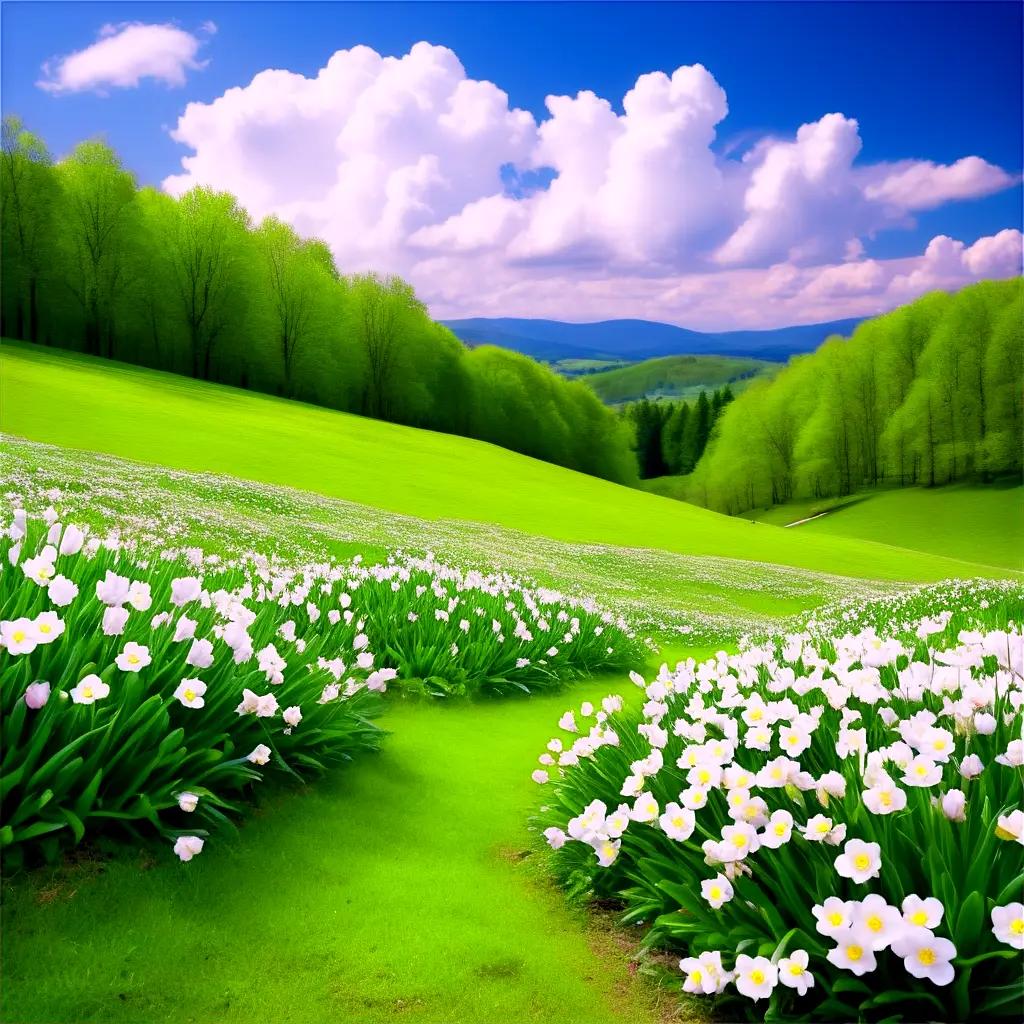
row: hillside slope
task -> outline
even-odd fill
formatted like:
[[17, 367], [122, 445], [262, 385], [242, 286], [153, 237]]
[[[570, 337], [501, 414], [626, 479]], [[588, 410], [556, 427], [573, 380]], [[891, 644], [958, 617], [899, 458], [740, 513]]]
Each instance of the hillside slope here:
[[0, 352], [0, 425], [5, 431], [39, 441], [112, 454], [170, 467], [221, 473], [304, 489], [426, 519], [443, 518], [500, 524], [558, 540], [661, 549], [673, 552], [754, 560], [874, 579], [933, 580], [946, 576], [983, 574], [987, 571], [967, 563], [872, 543], [795, 532], [739, 520], [556, 467], [477, 441], [414, 429], [69, 353], [6, 342]]
[[679, 355], [651, 359], [632, 365], [588, 375], [581, 378], [604, 402], [612, 404], [635, 400], [645, 397], [692, 397], [692, 392], [700, 389], [713, 390], [727, 383], [739, 384], [760, 375], [776, 372], [778, 365], [759, 360], [739, 357]]

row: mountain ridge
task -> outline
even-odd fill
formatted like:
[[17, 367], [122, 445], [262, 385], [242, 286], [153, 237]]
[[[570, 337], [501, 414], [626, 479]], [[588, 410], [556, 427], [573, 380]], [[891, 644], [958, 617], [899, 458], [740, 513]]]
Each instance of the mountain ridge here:
[[637, 319], [606, 320], [589, 323], [572, 323], [545, 319], [476, 317], [440, 321], [471, 347], [490, 344], [520, 352], [534, 358], [552, 362], [572, 358], [644, 360], [663, 356], [689, 354], [699, 355], [748, 356], [774, 361], [784, 361], [793, 355], [813, 351], [830, 335], [848, 336], [864, 318], [851, 318], [821, 323], [753, 331], [702, 332], [659, 322]]

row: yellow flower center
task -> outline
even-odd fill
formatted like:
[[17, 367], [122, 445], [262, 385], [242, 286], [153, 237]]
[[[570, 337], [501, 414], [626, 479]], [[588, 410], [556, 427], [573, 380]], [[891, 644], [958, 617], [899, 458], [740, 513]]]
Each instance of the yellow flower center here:
[[195, 691], [192, 689], [185, 689], [184, 694], [186, 700], [191, 701], [195, 699], [196, 695]]
[[791, 963], [789, 966], [789, 971], [791, 975], [796, 976], [800, 976], [804, 971], [803, 967], [796, 963]]
[[698, 778], [701, 783], [707, 783], [710, 779], [710, 773], [705, 769], [701, 769], [698, 774]]
[[787, 826], [783, 823], [779, 822], [774, 827], [775, 834], [779, 836], [783, 836], [787, 830]]
[[880, 795], [880, 803], [885, 807], [891, 806], [892, 802], [892, 795], [888, 790], [884, 790]]
[[924, 777], [927, 773], [928, 770], [926, 766], [922, 765], [918, 765], [915, 769], [916, 774], [920, 777]]
[[927, 914], [922, 910], [918, 910], [911, 915], [911, 922], [916, 925], [923, 926], [927, 924]]
[[855, 962], [860, 960], [863, 955], [863, 951], [861, 947], [857, 945], [852, 945], [847, 947], [847, 955], [848, 959]]
[[823, 821], [816, 824], [815, 831], [819, 834], [823, 835], [828, 833], [831, 828], [831, 821]]
[[751, 972], [750, 977], [751, 981], [756, 985], [764, 984], [765, 978], [764, 972], [758, 969], [756, 969]]
[[936, 960], [936, 955], [933, 949], [929, 947], [921, 949], [918, 953], [919, 962], [925, 965], [932, 965]]
[[127, 655], [127, 659], [130, 664], [139, 664], [140, 659], [136, 654]]
[[17, 630], [12, 635], [13, 640], [17, 643], [25, 642], [24, 641], [26, 638], [26, 633], [22, 630]]
[[1010, 931], [1012, 934], [1019, 935], [1024, 934], [1024, 918], [1018, 918], [1011, 921], [1010, 927]]
[[52, 632], [52, 626], [48, 623], [42, 623], [37, 626], [39, 632], [44, 634], [48, 634]]
[[790, 745], [793, 745], [797, 743], [799, 739], [798, 735], [792, 734], [787, 736], [786, 742]]
[[689, 975], [689, 980], [691, 984], [697, 985], [701, 984], [702, 980], [702, 972], [699, 970], [693, 970]]
[[873, 915], [867, 919], [867, 927], [874, 932], [878, 932], [882, 929], [883, 925], [882, 919], [878, 915]]
[[741, 833], [737, 833], [732, 838], [733, 843], [737, 848], [741, 848], [747, 845], [747, 837]]
[[83, 696], [87, 699], [92, 699], [94, 692], [92, 687], [84, 687], [81, 692]]
[[751, 709], [750, 714], [751, 719], [755, 721], [759, 721], [763, 716], [763, 711], [759, 708]]
[[712, 899], [717, 900], [721, 898], [722, 894], [721, 886], [714, 886], [709, 889], [709, 894]]
[[862, 853], [855, 856], [853, 859], [854, 864], [857, 869], [862, 871], [867, 869], [870, 865], [870, 859], [867, 854]]
[[682, 828], [684, 824], [684, 819], [678, 815], [671, 819], [673, 827]]
[[829, 922], [834, 926], [839, 926], [843, 920], [842, 914], [836, 911], [834, 911], [828, 915]]

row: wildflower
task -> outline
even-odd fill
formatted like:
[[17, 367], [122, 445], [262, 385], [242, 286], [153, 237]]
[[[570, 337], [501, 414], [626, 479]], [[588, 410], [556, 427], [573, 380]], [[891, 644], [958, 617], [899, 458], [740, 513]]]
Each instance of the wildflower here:
[[637, 822], [650, 822], [659, 816], [659, 807], [657, 802], [651, 794], [645, 792], [637, 796], [630, 814], [631, 819]]
[[77, 704], [91, 704], [100, 699], [106, 698], [110, 692], [110, 686], [103, 682], [100, 677], [94, 674], [90, 674], [83, 678], [70, 692], [71, 700]]
[[52, 558], [47, 558], [45, 552], [34, 558], [28, 559], [23, 563], [22, 568], [25, 576], [41, 587], [46, 587], [55, 574], [55, 570]]
[[729, 880], [724, 875], [720, 874], [713, 879], [704, 879], [701, 884], [701, 895], [713, 909], [718, 909], [726, 902], [733, 898], [734, 890]]
[[863, 791], [862, 797], [865, 805], [871, 813], [884, 815], [896, 812], [905, 808], [907, 803], [907, 796], [904, 790], [897, 786], [887, 777], [877, 785]]
[[549, 780], [549, 773], [542, 769], [537, 769], [532, 772], [531, 777], [532, 781], [538, 784], [546, 784]]
[[127, 600], [136, 610], [144, 612], [148, 610], [152, 604], [152, 600], [149, 583], [139, 581], [134, 581], [130, 586]]
[[997, 820], [996, 835], [1001, 839], [1009, 841], [1015, 841], [1024, 845], [1024, 811], [1018, 809], [1007, 815], [999, 816]]
[[575, 721], [574, 713], [570, 710], [565, 712], [558, 721], [559, 728], [569, 732], [578, 732], [578, 728]]
[[914, 894], [908, 894], [902, 902], [903, 921], [910, 927], [924, 927], [930, 929], [936, 928], [941, 921], [944, 911], [942, 903], [934, 897], [921, 898]]
[[0, 622], [0, 641], [9, 654], [14, 655], [30, 654], [35, 649], [39, 641], [34, 622], [27, 618], [23, 617], [15, 620]]
[[598, 838], [592, 844], [597, 855], [599, 865], [603, 867], [608, 867], [614, 862], [618, 855], [621, 845], [621, 840], [614, 840], [607, 838]]
[[34, 624], [37, 643], [44, 645], [53, 642], [63, 634], [65, 627], [64, 622], [52, 611], [39, 613]]
[[51, 691], [51, 684], [46, 681], [36, 681], [29, 685], [26, 689], [24, 696], [25, 703], [30, 709], [37, 710], [43, 707], [48, 701]]
[[994, 907], [991, 912], [992, 932], [998, 941], [1019, 950], [1024, 950], [1024, 904], [1017, 902], [1000, 907]]
[[268, 763], [272, 752], [270, 748], [264, 744], [260, 744], [247, 756], [247, 760], [256, 765], [264, 765]]
[[74, 555], [79, 553], [83, 546], [85, 539], [85, 535], [83, 531], [73, 524], [69, 524], [65, 529], [59, 545], [59, 555]]
[[950, 820], [956, 822], [962, 822], [966, 820], [966, 796], [960, 789], [954, 789], [943, 794], [940, 802], [943, 813]]
[[757, 831], [750, 825], [743, 822], [734, 825], [726, 826], [722, 829], [722, 840], [718, 847], [719, 858], [725, 862], [743, 859], [749, 853], [756, 852], [760, 845]]
[[176, 624], [175, 632], [173, 638], [173, 642], [181, 642], [194, 638], [197, 626], [197, 622], [183, 614], [179, 618]]
[[179, 857], [182, 862], [188, 862], [202, 851], [204, 844], [204, 840], [196, 836], [179, 836], [174, 845], [174, 852]]
[[129, 580], [107, 569], [104, 580], [96, 582], [96, 597], [103, 603], [109, 606], [114, 607], [123, 605], [128, 599], [131, 584]]
[[778, 982], [778, 968], [766, 957], [751, 957], [742, 953], [736, 958], [735, 977], [735, 985], [740, 993], [755, 1001], [769, 997]]
[[1024, 763], [1024, 740], [1016, 739], [1009, 742], [1005, 753], [996, 756], [995, 761], [1002, 765], [1010, 767], [1021, 767]]
[[832, 819], [823, 815], [814, 815], [802, 829], [803, 836], [809, 841], [814, 842], [824, 841], [834, 828], [834, 824]]
[[176, 606], [182, 606], [198, 598], [202, 590], [201, 580], [195, 577], [184, 577], [173, 580], [171, 584], [171, 602]]
[[287, 725], [293, 728], [298, 726], [302, 718], [301, 707], [297, 705], [286, 708], [282, 716]]
[[914, 977], [926, 979], [939, 986], [947, 985], [953, 980], [955, 972], [951, 962], [956, 955], [956, 949], [953, 943], [947, 939], [936, 937], [928, 928], [912, 928], [904, 931], [900, 937], [893, 942], [893, 951], [904, 960], [905, 970]]
[[837, 936], [837, 946], [828, 952], [826, 958], [835, 966], [841, 969], [848, 970], [858, 977], [877, 968], [877, 962], [870, 943], [860, 931], [850, 928]]
[[115, 660], [118, 668], [125, 672], [138, 672], [150, 664], [152, 660], [150, 656], [148, 647], [129, 641]]
[[50, 601], [57, 607], [66, 607], [78, 596], [79, 590], [76, 584], [63, 575], [56, 575], [49, 582], [47, 590]]
[[194, 667], [202, 669], [208, 668], [212, 665], [214, 660], [213, 653], [213, 644], [207, 639], [194, 639], [186, 659], [186, 663]]
[[659, 824], [662, 830], [671, 838], [677, 841], [684, 841], [692, 835], [696, 825], [695, 815], [692, 810], [673, 803], [666, 804], [664, 813], [659, 817]]
[[888, 904], [882, 896], [872, 893], [865, 897], [861, 902], [851, 904], [851, 927], [859, 930], [874, 951], [885, 949], [897, 937], [903, 932], [904, 919], [898, 909]]
[[560, 849], [564, 845], [568, 838], [563, 830], [556, 827], [550, 827], [544, 830], [543, 834], [548, 844], [552, 849], [556, 850]]
[[590, 803], [580, 815], [570, 820], [567, 827], [569, 836], [580, 841], [589, 842], [604, 829], [607, 807], [603, 801], [595, 800]]
[[911, 761], [901, 780], [908, 786], [923, 787], [931, 787], [942, 781], [942, 768], [934, 761], [925, 755], [918, 755]]
[[187, 791], [178, 794], [178, 805], [181, 810], [190, 813], [195, 811], [199, 801], [199, 795]]
[[805, 950], [794, 950], [791, 956], [781, 958], [778, 963], [778, 979], [782, 985], [796, 990], [798, 995], [803, 996], [810, 988], [814, 987], [814, 976], [808, 971], [809, 956]]
[[206, 692], [207, 686], [202, 680], [195, 678], [183, 679], [172, 695], [184, 706], [195, 709], [202, 708], [205, 702], [203, 696]]
[[979, 756], [974, 753], [965, 757], [961, 762], [959, 771], [964, 779], [971, 780], [979, 776], [984, 771], [984, 766]]
[[101, 626], [102, 632], [107, 636], [118, 636], [123, 634], [129, 615], [128, 609], [121, 606], [110, 606], [105, 609]]
[[858, 839], [852, 839], [845, 844], [844, 852], [835, 859], [836, 870], [843, 877], [849, 878], [856, 882], [861, 883], [878, 876], [881, 868], [880, 845], [876, 843], [867, 843]]
[[791, 813], [785, 810], [776, 810], [771, 816], [759, 838], [761, 846], [770, 849], [777, 849], [789, 841], [791, 837], [794, 821]]
[[721, 992], [730, 979], [730, 973], [725, 971], [721, 962], [721, 953], [717, 952], [702, 952], [698, 958], [690, 957], [680, 960], [679, 966], [684, 973], [683, 990], [690, 993], [713, 994]]
[[812, 906], [812, 912], [817, 920], [816, 929], [819, 933], [829, 937], [836, 938], [852, 925], [854, 903], [844, 901], [835, 896], [826, 898], [823, 904]]

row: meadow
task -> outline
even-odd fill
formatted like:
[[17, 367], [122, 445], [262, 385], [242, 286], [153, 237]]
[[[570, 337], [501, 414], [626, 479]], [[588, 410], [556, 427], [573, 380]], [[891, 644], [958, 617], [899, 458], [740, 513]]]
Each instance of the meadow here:
[[[670, 665], [750, 646], [743, 636], [800, 632], [811, 613], [831, 637], [874, 607], [882, 621], [911, 614], [920, 584], [952, 577], [1005, 577], [990, 593], [994, 615], [1016, 607], [1015, 575], [981, 545], [973, 562], [878, 542], [753, 524], [613, 484], [464, 438], [427, 432], [86, 357], [6, 343], [0, 353], [4, 436], [0, 467], [10, 508], [24, 507], [22, 549], [2, 576], [6, 605], [38, 624], [42, 590], [19, 567], [32, 561], [80, 584], [80, 617], [65, 616], [69, 631], [101, 635], [83, 616], [109, 615], [90, 597], [108, 569], [151, 584], [144, 614], [126, 600], [129, 633], [105, 636], [66, 664], [77, 678], [92, 662], [112, 701], [121, 700], [123, 677], [102, 668], [129, 637], [143, 643], [186, 565], [204, 580], [199, 630], [212, 638], [216, 686], [241, 691], [253, 677], [225, 662], [225, 624], [214, 611], [257, 602], [261, 587], [282, 601], [256, 604], [260, 647], [272, 632], [288, 686], [318, 691], [331, 685], [328, 642], [377, 656], [355, 678], [349, 700], [374, 698], [371, 742], [339, 745], [304, 729], [267, 737], [268, 764], [242, 766], [238, 793], [197, 786], [205, 819], [181, 805], [181, 771], [154, 786], [150, 814], [137, 815], [129, 832], [87, 827], [85, 844], [46, 850], [33, 835], [28, 865], [4, 878], [3, 1019], [31, 1022], [114, 1021], [205, 1020], [492, 1022], [496, 1020], [647, 1022], [708, 1016], [681, 990], [689, 975], [658, 949], [663, 931], [613, 926], [552, 886], [560, 877], [578, 897], [603, 892], [543, 849], [539, 832], [556, 819], [548, 793], [574, 774], [568, 751], [586, 736], [569, 734], [558, 757], [544, 746], [567, 703], [577, 727], [608, 704], [634, 727], [645, 722], [651, 695], [628, 683], [627, 668], [646, 680], [671, 677]], [[175, 696], [188, 647], [164, 640], [149, 699], [179, 716], [195, 715]], [[519, 679], [505, 647], [521, 621], [532, 634], [540, 616], [558, 624], [558, 643], [537, 640]], [[43, 708], [17, 714], [104, 713], [102, 697], [86, 708], [57, 698], [75, 687], [56, 678]], [[53, 657], [4, 680], [20, 709], [27, 683], [62, 669]], [[225, 759], [250, 748], [230, 730], [258, 724], [241, 714], [223, 727]], [[68, 525], [83, 526], [83, 555], [62, 552]], [[183, 835], [205, 840], [182, 864], [171, 849]], [[52, 985], [36, 985], [38, 963], [61, 962]], [[568, 652], [583, 633], [603, 638], [576, 659]], [[30, 812], [47, 821], [60, 792]], [[261, 664], [256, 696], [275, 691]], [[300, 755], [324, 761], [328, 774], [300, 764]], [[322, 624], [333, 612], [340, 617], [337, 637]], [[341, 757], [317, 758], [314, 741]]]

